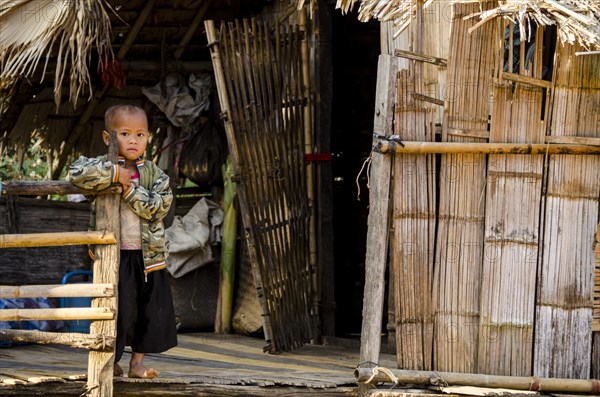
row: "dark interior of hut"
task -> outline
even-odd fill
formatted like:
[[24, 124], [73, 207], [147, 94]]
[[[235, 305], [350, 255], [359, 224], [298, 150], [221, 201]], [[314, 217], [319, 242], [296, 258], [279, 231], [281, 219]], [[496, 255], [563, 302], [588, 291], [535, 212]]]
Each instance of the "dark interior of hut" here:
[[[160, 147], [165, 147], [167, 119], [142, 93], [142, 87], [153, 87], [174, 72], [186, 77], [191, 73], [211, 73], [212, 65], [202, 22], [190, 37], [186, 37], [197, 18], [219, 21], [256, 15], [266, 2], [257, 0], [250, 1], [234, 0], [209, 2], [186, 0], [173, 1], [157, 0], [135, 37], [128, 36], [149, 3], [141, 0], [110, 0], [110, 4], [116, 12], [110, 12], [114, 39], [112, 46], [115, 54], [122, 54], [114, 70], [89, 69], [96, 97], [89, 102], [86, 87], [75, 108], [68, 100], [68, 87], [63, 85], [63, 101], [57, 111], [53, 96], [54, 77], [52, 67], [57, 61], [51, 57], [42, 80], [43, 60], [32, 77], [20, 80], [12, 91], [11, 108], [0, 116], [1, 132], [5, 139], [34, 139], [28, 135], [8, 137], [8, 133], [20, 122], [35, 129], [44, 125], [50, 132], [42, 143], [54, 152], [54, 162], [60, 161], [60, 147], [70, 143], [77, 152], [95, 156], [105, 150], [98, 131], [102, 128], [104, 110], [114, 102], [129, 101], [143, 106], [149, 112], [151, 128], [157, 136], [151, 143], [150, 155], [156, 158]], [[332, 38], [332, 71], [331, 140], [333, 188], [333, 249], [335, 320], [335, 336], [351, 337], [360, 336], [364, 280], [365, 241], [368, 211], [368, 191], [365, 171], [357, 178], [371, 147], [373, 114], [380, 26], [377, 22], [362, 23], [353, 15], [342, 15], [329, 1]], [[183, 185], [186, 179], [192, 179], [202, 191], [214, 194], [212, 187], [220, 176], [220, 166], [225, 145], [224, 138], [216, 123], [218, 109], [214, 106], [198, 120], [198, 129], [213, 129], [211, 141], [196, 142], [192, 139], [183, 143], [179, 172], [171, 173]], [[65, 263], [53, 273], [41, 275], [33, 282], [48, 283], [75, 265], [48, 247], [40, 250], [39, 257], [45, 257], [51, 251], [56, 260]], [[194, 169], [193, 157], [185, 154], [195, 145], [205, 147], [203, 170]], [[2, 271], [16, 280], [27, 274], [35, 274], [34, 266], [25, 264], [22, 268]], [[182, 195], [177, 206], [178, 215], [184, 214], [198, 197], [193, 196], [188, 200]], [[87, 222], [85, 208], [77, 213], [82, 224]], [[16, 221], [12, 232], [28, 231]], [[68, 256], [80, 256], [80, 251], [67, 251]], [[96, 66], [100, 61], [95, 54], [90, 63]], [[108, 80], [113, 87], [107, 90], [102, 89]], [[4, 259], [13, 258], [9, 252], [4, 252]], [[90, 127], [83, 131], [77, 126], [82, 124]], [[23, 116], [35, 111], [37, 117]], [[59, 179], [56, 169], [52, 179]], [[213, 95], [210, 103], [218, 103]], [[70, 210], [69, 204], [64, 203], [65, 210]], [[211, 6], [203, 10], [203, 3]], [[71, 159], [63, 158], [65, 164]]]
[[378, 53], [380, 53], [379, 40], [379, 24], [373, 22], [363, 23], [353, 16], [344, 16], [335, 11], [333, 19], [333, 87], [331, 144], [334, 155], [333, 168], [333, 205], [336, 323], [336, 334], [352, 337], [360, 335], [364, 284], [367, 224], [369, 197], [365, 170], [358, 176], [365, 160], [369, 157], [372, 140]]

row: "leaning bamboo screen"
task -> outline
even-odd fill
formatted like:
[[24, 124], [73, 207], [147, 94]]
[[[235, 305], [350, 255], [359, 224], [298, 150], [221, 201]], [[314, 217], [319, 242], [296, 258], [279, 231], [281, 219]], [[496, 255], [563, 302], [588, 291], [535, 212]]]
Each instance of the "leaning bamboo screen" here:
[[[400, 368], [463, 371], [510, 375], [589, 378], [592, 358], [592, 322], [594, 258], [593, 242], [599, 218], [600, 182], [600, 157], [596, 155], [491, 154], [487, 155], [441, 154], [438, 175], [427, 155], [408, 155], [397, 146], [394, 171], [394, 249], [392, 257], [395, 278], [397, 359]], [[600, 120], [597, 116], [597, 105], [600, 101], [600, 56], [575, 57], [576, 47], [560, 47], [554, 65], [553, 81], [542, 80], [543, 29], [538, 29], [535, 46], [517, 45], [513, 25], [493, 22], [469, 34], [459, 11], [454, 22], [448, 68], [448, 81], [464, 80], [466, 88], [452, 91], [457, 95], [446, 99], [443, 138], [450, 142], [497, 142], [551, 145], [565, 143], [600, 145]], [[421, 87], [413, 67], [399, 72], [395, 129], [402, 139], [429, 141], [427, 117], [414, 96]], [[533, 61], [529, 64], [512, 65], [513, 59]], [[435, 182], [439, 183], [439, 200], [435, 199]], [[596, 355], [600, 354], [600, 344], [593, 345]], [[467, 4], [453, 10], [468, 10]]]
[[222, 24], [217, 46], [222, 62], [222, 70], [226, 85], [229, 109], [225, 109], [232, 127], [232, 135], [228, 134], [229, 145], [240, 182], [239, 188], [242, 217], [248, 238], [254, 277], [263, 315], [266, 339], [271, 344], [265, 348], [272, 352], [294, 349], [313, 337], [313, 293], [311, 282], [313, 271], [309, 266], [308, 241], [310, 211], [307, 197], [304, 152], [304, 108], [308, 102], [305, 95], [302, 71], [301, 42], [302, 34], [297, 26], [275, 24], [274, 28], [256, 20]]

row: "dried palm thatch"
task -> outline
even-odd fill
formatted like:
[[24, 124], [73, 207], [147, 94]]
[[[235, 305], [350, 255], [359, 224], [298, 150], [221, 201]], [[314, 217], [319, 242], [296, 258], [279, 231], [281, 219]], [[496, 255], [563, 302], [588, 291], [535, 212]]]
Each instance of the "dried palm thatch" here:
[[54, 95], [57, 106], [60, 102], [62, 81], [67, 73], [70, 79], [70, 101], [75, 103], [85, 86], [89, 87], [91, 96], [91, 83], [88, 67], [90, 63], [91, 49], [95, 46], [102, 60], [112, 55], [111, 42], [111, 27], [109, 17], [105, 8], [105, 0], [9, 0], [0, 3], [0, 19], [2, 23], [2, 35], [0, 35], [0, 79], [3, 83], [0, 89], [6, 88], [19, 77], [30, 76], [35, 72], [41, 58], [46, 55], [44, 73], [51, 56], [56, 58]]
[[[532, 22], [542, 26], [549, 25], [556, 25], [560, 39], [563, 43], [567, 42], [571, 44], [578, 42], [587, 49], [600, 48], [600, 2], [587, 0], [498, 0], [498, 7], [486, 10], [482, 10], [467, 17], [479, 17], [481, 21], [471, 29], [475, 29], [480, 25], [497, 17], [504, 17], [519, 23], [522, 37], [529, 37], [531, 31], [530, 27]], [[393, 20], [398, 27], [398, 33], [404, 30], [414, 17], [419, 1], [423, 3], [424, 8], [429, 6], [434, 0], [360, 0], [359, 15], [359, 20], [367, 21], [373, 18], [383, 21]], [[341, 9], [344, 14], [350, 11], [359, 0], [338, 0], [336, 7]], [[450, 0], [453, 4], [476, 3], [481, 3], [485, 0]]]

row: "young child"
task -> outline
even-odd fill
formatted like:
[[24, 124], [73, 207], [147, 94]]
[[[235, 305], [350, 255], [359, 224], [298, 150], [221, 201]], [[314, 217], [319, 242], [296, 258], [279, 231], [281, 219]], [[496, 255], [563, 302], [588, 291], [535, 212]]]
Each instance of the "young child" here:
[[[174, 311], [165, 260], [168, 254], [164, 226], [162, 220], [167, 213], [173, 199], [168, 176], [153, 163], [142, 159], [148, 140], [148, 124], [146, 114], [142, 108], [134, 105], [114, 105], [105, 112], [105, 130], [102, 134], [105, 144], [109, 143], [109, 131], [116, 130], [119, 156], [118, 164], [108, 163], [106, 155], [95, 158], [87, 158], [82, 156], [71, 165], [69, 171], [69, 180], [78, 187], [93, 190], [101, 190], [113, 183], [120, 183], [123, 187], [120, 210], [121, 225], [120, 242], [120, 261], [118, 291], [117, 339], [114, 373], [119, 376], [124, 373], [118, 363], [126, 345], [131, 346], [132, 353], [128, 374], [131, 378], [154, 378], [160, 373], [153, 368], [144, 368], [144, 353], [161, 353], [177, 345], [177, 337]], [[92, 223], [96, 218], [92, 212]]]

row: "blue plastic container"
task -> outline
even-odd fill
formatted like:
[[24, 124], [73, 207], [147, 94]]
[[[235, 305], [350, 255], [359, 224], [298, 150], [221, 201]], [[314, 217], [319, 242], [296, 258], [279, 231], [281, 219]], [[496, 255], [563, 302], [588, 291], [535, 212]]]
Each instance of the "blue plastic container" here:
[[[77, 307], [91, 307], [91, 297], [62, 297], [60, 300], [60, 308]], [[70, 332], [89, 333], [90, 325], [90, 320], [71, 320], [67, 321], [64, 321], [65, 325], [65, 331]], [[63, 276], [61, 283], [63, 284], [67, 284], [70, 278], [79, 275], [85, 275], [92, 276], [93, 272], [89, 270], [77, 270], [68, 273]]]

